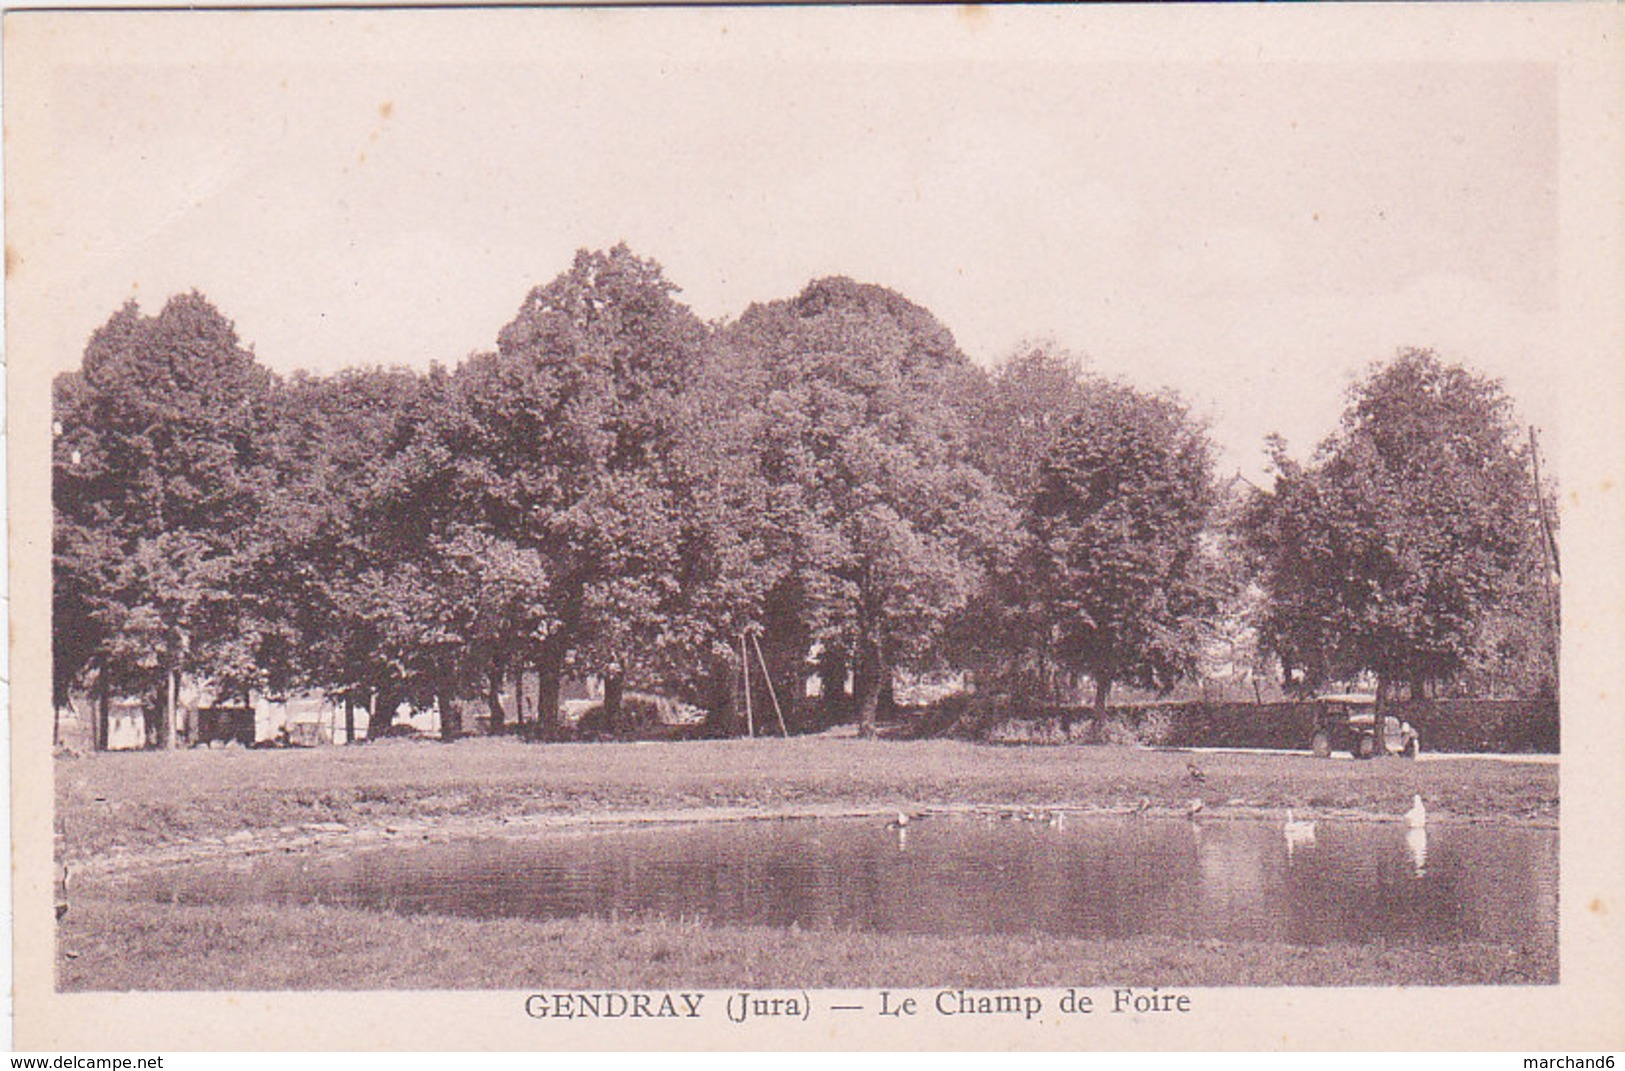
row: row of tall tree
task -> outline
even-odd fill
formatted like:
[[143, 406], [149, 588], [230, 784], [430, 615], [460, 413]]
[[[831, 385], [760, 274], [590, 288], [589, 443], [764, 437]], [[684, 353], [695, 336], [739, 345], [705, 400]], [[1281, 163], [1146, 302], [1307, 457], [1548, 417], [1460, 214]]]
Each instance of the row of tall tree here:
[[[559, 692], [567, 675], [602, 677], [608, 726], [618, 728], [627, 684], [692, 701], [732, 732], [743, 660], [758, 649], [793, 722], [806, 727], [854, 717], [871, 732], [899, 669], [958, 668], [980, 687], [1055, 699], [1087, 686], [1103, 708], [1115, 682], [1165, 689], [1191, 672], [1213, 636], [1243, 620], [1290, 683], [1307, 688], [1365, 673], [1418, 688], [1464, 678], [1487, 663], [1555, 682], [1555, 549], [1526, 444], [1498, 385], [1422, 352], [1406, 352], [1355, 386], [1342, 427], [1303, 465], [1275, 443], [1276, 488], [1264, 493], [1216, 480], [1209, 434], [1176, 397], [1089, 375], [1061, 352], [1033, 347], [988, 372], [972, 364], [933, 315], [890, 290], [832, 277], [720, 325], [701, 322], [656, 265], [622, 247], [578, 254], [568, 272], [531, 292], [492, 350], [426, 373], [364, 366], [328, 376], [271, 374], [202, 295], [175, 296], [152, 318], [128, 304], [91, 337], [80, 368], [54, 384], [54, 683], [58, 704], [78, 689], [172, 706], [183, 675], [225, 696], [315, 688], [381, 709], [478, 696], [504, 725], [506, 681], [538, 680], [536, 719], [561, 729]], [[825, 684], [815, 700], [801, 686], [814, 673]]]

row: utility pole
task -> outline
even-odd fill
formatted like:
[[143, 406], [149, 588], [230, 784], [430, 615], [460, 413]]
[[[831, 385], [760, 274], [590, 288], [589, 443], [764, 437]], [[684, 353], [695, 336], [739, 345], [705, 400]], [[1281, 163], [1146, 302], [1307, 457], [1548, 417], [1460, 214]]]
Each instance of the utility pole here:
[[740, 637], [741, 667], [744, 675], [743, 684], [748, 737], [754, 738], [754, 730], [750, 682], [750, 666], [747, 647], [746, 633], [742, 632]]
[[1553, 591], [1553, 578], [1560, 580], [1560, 561], [1544, 494], [1541, 477], [1540, 458], [1536, 429], [1532, 424], [1529, 428], [1529, 437], [1534, 485], [1534, 496], [1542, 534], [1541, 545], [1546, 568], [1542, 586], [1550, 625], [1555, 639], [1559, 627], [1558, 604], [1558, 594]]

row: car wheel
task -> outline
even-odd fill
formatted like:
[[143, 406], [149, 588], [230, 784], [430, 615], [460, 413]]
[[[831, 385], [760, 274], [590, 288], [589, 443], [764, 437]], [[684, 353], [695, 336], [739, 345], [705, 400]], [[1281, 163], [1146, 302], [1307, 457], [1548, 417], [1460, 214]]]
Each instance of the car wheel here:
[[1363, 760], [1372, 758], [1376, 752], [1376, 740], [1374, 734], [1362, 734], [1355, 740], [1354, 751], [1355, 757]]
[[1311, 744], [1311, 751], [1316, 758], [1329, 758], [1332, 751], [1331, 739], [1328, 733], [1324, 731], [1317, 731], [1313, 736]]

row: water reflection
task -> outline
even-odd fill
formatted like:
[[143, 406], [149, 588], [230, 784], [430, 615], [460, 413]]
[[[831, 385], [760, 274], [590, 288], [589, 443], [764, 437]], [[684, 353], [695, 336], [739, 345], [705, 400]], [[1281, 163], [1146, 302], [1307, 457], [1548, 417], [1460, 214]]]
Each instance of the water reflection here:
[[1041, 821], [932, 818], [902, 826], [874, 821], [784, 821], [634, 828], [384, 849], [338, 858], [311, 856], [261, 859], [245, 872], [220, 865], [149, 874], [132, 889], [140, 898], [182, 902], [324, 903], [405, 913], [532, 917], [642, 913], [769, 926], [836, 927], [882, 932], [944, 934], [1031, 932], [1120, 938], [1138, 934], [1297, 943], [1488, 940], [1555, 947], [1557, 936], [1557, 835], [1554, 831], [1468, 826], [1409, 831], [1396, 824], [1319, 822], [1308, 828], [1272, 822], [1074, 817]]
[[1292, 858], [1296, 850], [1315, 846], [1317, 834], [1317, 822], [1312, 819], [1300, 819], [1294, 817], [1292, 811], [1288, 810], [1283, 830], [1288, 860]]
[[1416, 877], [1420, 878], [1426, 875], [1428, 847], [1428, 837], [1426, 829], [1421, 827], [1407, 829], [1405, 838], [1407, 846], [1411, 854]]

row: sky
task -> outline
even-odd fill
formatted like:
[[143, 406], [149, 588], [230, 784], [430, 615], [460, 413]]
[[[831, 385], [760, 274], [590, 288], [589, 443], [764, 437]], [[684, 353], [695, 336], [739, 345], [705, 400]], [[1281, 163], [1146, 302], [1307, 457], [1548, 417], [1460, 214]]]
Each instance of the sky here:
[[1120, 48], [1101, 48], [1067, 12], [885, 14], [879, 18], [698, 9], [669, 15], [541, 12], [495, 20], [326, 15], [151, 16], [52, 44], [47, 115], [19, 117], [41, 134], [43, 182], [25, 207], [49, 239], [21, 252], [57, 294], [55, 368], [75, 368], [88, 335], [131, 297], [153, 314], [169, 294], [197, 288], [220, 307], [267, 366], [328, 371], [357, 364], [453, 364], [493, 343], [528, 291], [566, 269], [575, 250], [624, 242], [661, 265], [699, 316], [726, 319], [832, 273], [890, 286], [938, 315], [973, 359], [988, 366], [1030, 340], [1050, 340], [1103, 373], [1179, 392], [1211, 423], [1225, 466], [1264, 479], [1263, 437], [1279, 431], [1301, 455], [1332, 429], [1351, 378], [1405, 346], [1426, 346], [1504, 380], [1527, 420], [1556, 421], [1556, 384], [1542, 369], [1559, 319], [1559, 80], [1550, 66], [1513, 60], [1347, 59], [1335, 49], [1156, 48], [1114, 26]]

